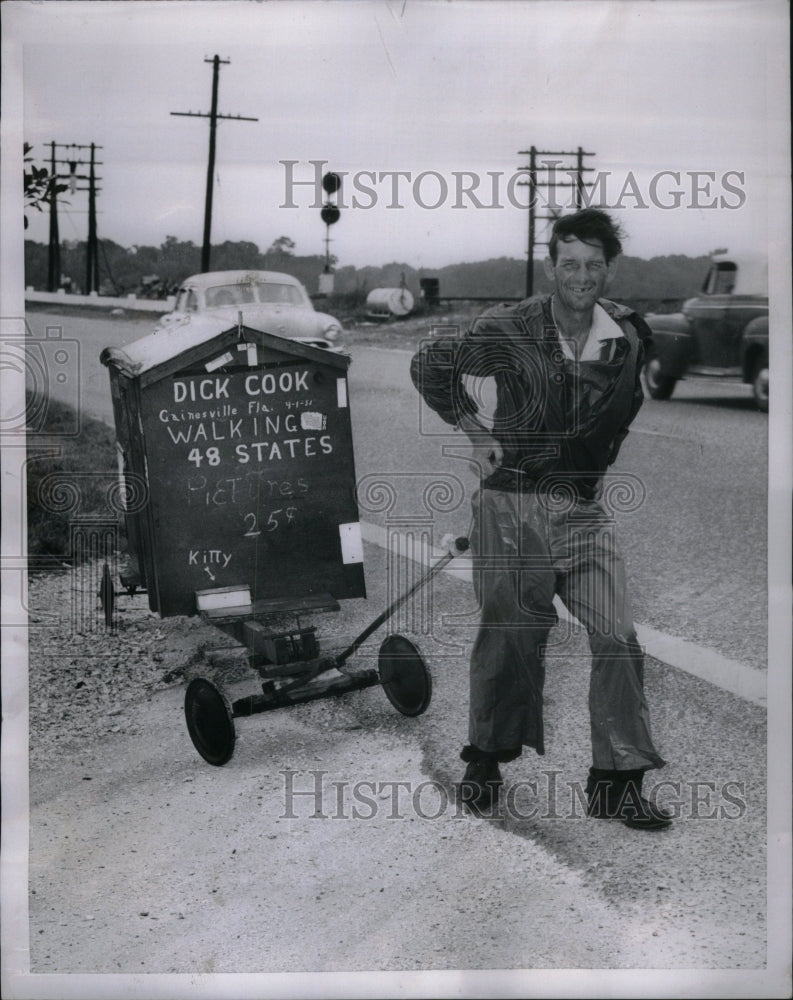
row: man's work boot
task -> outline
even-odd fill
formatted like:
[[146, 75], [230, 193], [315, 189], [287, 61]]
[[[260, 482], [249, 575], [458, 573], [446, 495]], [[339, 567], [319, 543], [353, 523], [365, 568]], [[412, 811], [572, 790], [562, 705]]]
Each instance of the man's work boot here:
[[673, 818], [672, 814], [641, 795], [643, 771], [622, 771], [591, 768], [586, 787], [588, 806], [587, 812], [590, 817], [602, 819], [618, 819], [631, 828], [648, 830], [659, 829], [670, 826]]
[[469, 761], [459, 787], [460, 801], [473, 812], [479, 814], [492, 813], [493, 808], [498, 802], [499, 790], [503, 782], [497, 760], [482, 759]]

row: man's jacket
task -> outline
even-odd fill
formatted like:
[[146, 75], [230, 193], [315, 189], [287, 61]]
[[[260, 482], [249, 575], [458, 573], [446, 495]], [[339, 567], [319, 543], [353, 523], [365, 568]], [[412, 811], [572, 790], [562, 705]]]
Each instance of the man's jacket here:
[[463, 337], [430, 340], [411, 360], [411, 377], [425, 401], [447, 423], [456, 424], [464, 414], [477, 414], [478, 407], [463, 384], [463, 375], [496, 378], [497, 400], [492, 433], [504, 451], [502, 467], [483, 482], [485, 488], [532, 491], [540, 479], [553, 473], [554, 479], [568, 476], [582, 495], [591, 495], [604, 471], [616, 458], [622, 442], [644, 399], [639, 375], [651, 332], [642, 318], [628, 308], [602, 298], [599, 304], [619, 326], [625, 336], [614, 339], [611, 358], [589, 362], [574, 362], [564, 356], [551, 312], [551, 295], [532, 297], [514, 306], [501, 304], [477, 317]]

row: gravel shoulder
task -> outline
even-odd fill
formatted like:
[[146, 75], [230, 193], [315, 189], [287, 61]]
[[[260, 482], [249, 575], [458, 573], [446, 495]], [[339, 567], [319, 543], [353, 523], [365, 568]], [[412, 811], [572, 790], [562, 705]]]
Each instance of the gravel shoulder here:
[[[754, 793], [746, 823], [682, 822], [650, 844], [622, 826], [578, 819], [493, 821], [462, 815], [453, 800], [466, 680], [457, 656], [433, 655], [436, 692], [427, 715], [408, 720], [394, 712], [379, 687], [238, 721], [238, 749], [226, 768], [208, 767], [188, 739], [183, 716], [184, 676], [201, 667], [202, 650], [222, 644], [220, 633], [191, 618], [157, 619], [146, 610], [144, 596], [119, 596], [118, 629], [61, 636], [42, 619], [55, 608], [69, 608], [75, 587], [90, 605], [96, 573], [41, 575], [31, 580], [31, 714], [29, 924], [33, 973], [167, 974], [413, 972], [433, 970], [556, 970], [613, 970], [589, 973], [592, 990], [617, 989], [625, 970], [692, 968], [695, 983], [712, 983], [760, 966], [764, 952], [763, 856], [751, 857], [753, 831], [762, 829], [762, 793]], [[354, 601], [321, 627], [332, 643], [363, 627], [382, 605], [385, 564], [381, 551], [367, 548], [368, 608]], [[514, 778], [569, 772], [586, 739], [577, 715], [569, 726], [559, 717], [550, 730], [556, 755], [523, 763]], [[703, 691], [657, 666], [648, 680], [670, 705], [661, 721], [677, 741], [673, 720]], [[550, 713], [581, 694], [577, 647], [572, 646], [569, 671], [556, 667], [548, 691]], [[437, 616], [459, 608], [462, 584], [446, 577], [435, 596]], [[744, 737], [740, 720], [727, 759]], [[721, 714], [735, 702], [724, 695]], [[689, 757], [678, 774], [698, 764]]]

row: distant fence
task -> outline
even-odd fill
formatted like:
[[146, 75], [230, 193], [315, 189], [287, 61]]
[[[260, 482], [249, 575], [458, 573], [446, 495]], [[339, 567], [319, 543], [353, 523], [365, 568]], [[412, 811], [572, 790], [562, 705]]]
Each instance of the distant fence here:
[[29, 287], [25, 291], [25, 302], [71, 306], [89, 306], [101, 308], [120, 308], [135, 311], [151, 312], [162, 314], [172, 310], [175, 302], [174, 296], [156, 300], [146, 299], [140, 299], [133, 293], [123, 296], [99, 296], [96, 292], [85, 295], [71, 294], [62, 289], [55, 292], [46, 292], [36, 291]]

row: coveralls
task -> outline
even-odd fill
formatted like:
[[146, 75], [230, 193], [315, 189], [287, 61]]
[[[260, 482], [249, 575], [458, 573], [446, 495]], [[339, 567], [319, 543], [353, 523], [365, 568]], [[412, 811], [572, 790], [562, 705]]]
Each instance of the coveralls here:
[[552, 601], [555, 593], [588, 631], [592, 660], [589, 695], [593, 767], [606, 770], [640, 771], [665, 765], [653, 744], [643, 685], [643, 653], [637, 642], [621, 556], [614, 538], [613, 517], [596, 497], [604, 472], [614, 460], [643, 399], [639, 376], [648, 329], [642, 318], [627, 308], [601, 298], [599, 306], [618, 326], [595, 361], [569, 359], [553, 320], [550, 294], [485, 312], [462, 338], [437, 339], [427, 343], [411, 360], [411, 378], [428, 405], [450, 424], [479, 409], [463, 384], [462, 375], [496, 378], [497, 400], [492, 433], [503, 449], [503, 464], [484, 480], [473, 498], [472, 551], [475, 589], [482, 615], [471, 657], [468, 759], [481, 750], [504, 762], [516, 758], [524, 745], [544, 754], [543, 720], [544, 646], [557, 617]]

